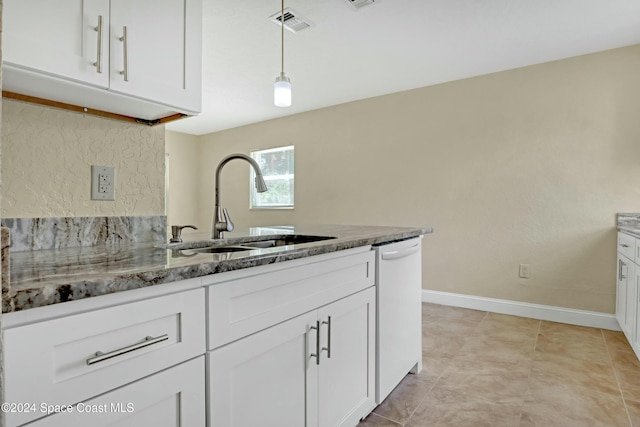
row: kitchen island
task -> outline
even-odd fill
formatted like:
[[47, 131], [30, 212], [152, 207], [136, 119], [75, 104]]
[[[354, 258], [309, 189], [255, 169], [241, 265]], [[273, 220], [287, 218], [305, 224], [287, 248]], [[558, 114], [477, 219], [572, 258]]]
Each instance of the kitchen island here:
[[[6, 397], [8, 402], [45, 402], [53, 405], [53, 412], [38, 407], [7, 413], [8, 425], [58, 426], [115, 425], [121, 421], [143, 426], [233, 426], [274, 425], [354, 426], [380, 402], [376, 399], [378, 314], [387, 301], [377, 298], [378, 261], [371, 245], [383, 245], [391, 263], [409, 253], [416, 260], [410, 280], [412, 292], [404, 310], [417, 313], [412, 351], [404, 372], [419, 371], [421, 364], [419, 323], [420, 301], [420, 236], [432, 232], [425, 228], [314, 225], [310, 226], [253, 228], [223, 241], [196, 240], [177, 244], [142, 243], [16, 252], [11, 255], [11, 290], [5, 295]], [[244, 247], [275, 237], [284, 245], [262, 248]], [[326, 236], [330, 238], [301, 244], [291, 236]], [[86, 406], [113, 409], [107, 413], [86, 414]], [[400, 276], [385, 279], [391, 288], [405, 279]], [[212, 245], [224, 252], [203, 253], [198, 250]], [[130, 402], [130, 406], [109, 406], [115, 402]], [[219, 248], [234, 246], [235, 252]]]

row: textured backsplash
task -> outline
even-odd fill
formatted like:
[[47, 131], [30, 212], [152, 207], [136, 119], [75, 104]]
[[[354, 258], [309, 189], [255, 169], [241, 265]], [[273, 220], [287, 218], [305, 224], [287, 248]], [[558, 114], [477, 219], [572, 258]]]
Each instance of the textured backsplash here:
[[72, 217], [50, 218], [2, 218], [2, 226], [9, 227], [11, 234], [11, 251], [22, 251], [87, 246], [94, 246], [100, 244], [114, 245], [147, 241], [165, 241], [167, 233], [166, 216], [117, 216], [115, 217]]

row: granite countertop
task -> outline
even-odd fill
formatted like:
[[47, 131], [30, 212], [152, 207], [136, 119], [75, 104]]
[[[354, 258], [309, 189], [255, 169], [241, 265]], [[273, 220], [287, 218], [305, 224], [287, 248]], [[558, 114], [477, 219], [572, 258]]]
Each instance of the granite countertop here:
[[632, 235], [635, 237], [640, 238], [640, 214], [636, 213], [617, 213], [617, 230]]
[[[335, 239], [277, 247], [225, 253], [198, 253], [193, 251], [158, 247], [158, 242], [133, 243], [126, 245], [100, 245], [84, 247], [12, 252], [10, 256], [11, 269], [10, 286], [3, 294], [3, 312], [6, 313], [145, 287], [224, 272], [280, 262], [357, 247], [393, 242], [431, 233], [432, 228], [387, 227], [334, 225], [309, 225], [305, 226], [256, 227], [242, 232], [225, 233], [227, 244], [237, 244], [243, 242], [243, 237], [270, 234], [298, 234], [335, 237]], [[210, 237], [206, 234], [190, 234], [188, 240], [204, 240]]]

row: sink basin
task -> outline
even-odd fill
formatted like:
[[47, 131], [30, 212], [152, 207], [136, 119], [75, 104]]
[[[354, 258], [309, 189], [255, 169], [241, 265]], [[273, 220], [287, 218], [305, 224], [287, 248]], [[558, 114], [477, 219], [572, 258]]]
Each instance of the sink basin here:
[[206, 253], [224, 253], [231, 252], [246, 251], [251, 249], [251, 248], [236, 246], [217, 246], [213, 247], [197, 248], [191, 249], [189, 250], [193, 252]]
[[322, 236], [300, 235], [284, 235], [274, 239], [261, 240], [253, 242], [245, 242], [240, 244], [247, 247], [256, 248], [265, 248], [282, 246], [296, 244], [307, 243], [326, 240], [333, 239], [335, 237]]
[[335, 239], [335, 237], [294, 234], [279, 234], [275, 235], [270, 235], [243, 237], [221, 240], [213, 240], [199, 241], [176, 244], [165, 244], [158, 246], [165, 249], [176, 250], [187, 250], [192, 252], [205, 253], [226, 253], [244, 251], [248, 251], [257, 249], [270, 248], [314, 242], [326, 240]]

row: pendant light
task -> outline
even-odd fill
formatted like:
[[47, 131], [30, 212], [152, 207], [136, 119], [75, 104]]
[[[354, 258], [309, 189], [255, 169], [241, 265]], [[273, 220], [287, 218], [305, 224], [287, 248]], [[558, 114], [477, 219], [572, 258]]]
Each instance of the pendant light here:
[[281, 1], [281, 14], [280, 18], [281, 30], [281, 47], [282, 51], [281, 62], [281, 73], [276, 79], [274, 85], [274, 105], [278, 107], [289, 107], [291, 104], [292, 87], [290, 79], [284, 74], [284, 0]]

